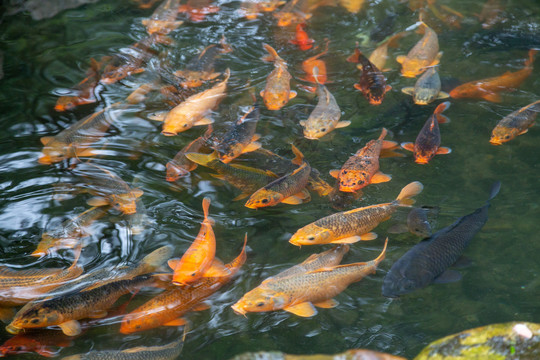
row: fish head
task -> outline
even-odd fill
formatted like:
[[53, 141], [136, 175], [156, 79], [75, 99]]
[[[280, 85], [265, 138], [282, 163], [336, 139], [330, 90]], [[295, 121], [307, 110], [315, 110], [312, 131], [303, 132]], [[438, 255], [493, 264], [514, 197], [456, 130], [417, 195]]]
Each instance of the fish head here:
[[245, 294], [238, 302], [231, 306], [235, 313], [243, 315], [249, 312], [264, 312], [282, 309], [286, 304], [287, 295], [279, 293], [265, 286], [260, 286]]
[[[144, 316], [148, 314], [146, 313], [134, 311], [125, 315], [122, 320], [120, 327], [120, 333], [125, 334], [129, 334], [140, 331], [143, 331], [150, 328], [158, 327], [160, 324], [155, 322], [155, 316]], [[157, 307], [151, 310], [151, 313], [157, 312], [165, 310], [165, 307]]]
[[435, 153], [435, 151], [430, 150], [426, 150], [416, 149], [415, 154], [414, 152], [415, 162], [418, 164], [424, 165], [428, 164], [430, 160], [434, 157]]
[[292, 244], [298, 246], [304, 245], [325, 244], [329, 243], [332, 239], [333, 235], [330, 229], [322, 228], [314, 224], [310, 224], [300, 229], [293, 235], [289, 241]]
[[415, 281], [406, 277], [397, 269], [397, 271], [392, 271], [392, 268], [389, 273], [388, 272], [383, 281], [382, 291], [382, 295], [386, 297], [392, 298], [396, 298], [402, 295], [409, 293], [413, 291], [418, 287]]
[[368, 185], [369, 183], [369, 174], [365, 171], [361, 170], [361, 171], [342, 169], [340, 172], [338, 177], [339, 181], [339, 190], [343, 192], [355, 192]]
[[[175, 269], [172, 281], [173, 284], [179, 286], [187, 285], [196, 281], [200, 279], [206, 269], [202, 269], [197, 267], [186, 267], [184, 266], [181, 270]], [[201, 265], [196, 265], [199, 266]]]
[[221, 153], [219, 157], [222, 162], [224, 163], [228, 163], [240, 155], [241, 155], [244, 147], [242, 144], [238, 143], [234, 143], [229, 146]]
[[305, 138], [313, 140], [317, 140], [333, 130], [334, 128], [328, 121], [324, 121], [324, 119], [309, 119], [303, 122], [302, 123], [304, 127], [303, 132]]
[[178, 165], [172, 164], [169, 162], [166, 166], [166, 181], [173, 182], [180, 178], [188, 176], [191, 172], [183, 166], [182, 165]]
[[503, 126], [497, 125], [493, 130], [491, 135], [490, 142], [493, 145], [502, 145], [502, 144], [511, 140], [518, 135], [518, 130], [515, 128], [511, 128]]
[[24, 307], [17, 313], [12, 321], [5, 329], [12, 334], [16, 334], [21, 332], [28, 328], [40, 328], [58, 324], [62, 322], [62, 316], [56, 311], [47, 307], [37, 306], [31, 306], [26, 309]]
[[166, 136], [172, 136], [176, 135], [180, 132], [186, 131], [193, 127], [193, 119], [189, 118], [185, 116], [175, 116], [174, 121], [168, 121], [170, 114], [168, 114], [163, 126], [162, 134]]
[[268, 110], [278, 110], [285, 106], [289, 100], [289, 95], [287, 91], [265, 91], [263, 99], [264, 103]]
[[283, 199], [283, 195], [277, 192], [268, 190], [263, 188], [257, 191], [253, 194], [251, 196], [246, 203], [245, 206], [252, 209], [256, 209], [262, 207], [273, 206], [279, 203]]
[[136, 202], [137, 198], [128, 192], [124, 194], [114, 194], [110, 195], [110, 202], [113, 207], [118, 210], [122, 212], [123, 214], [128, 215], [135, 214], [137, 210], [136, 207]]
[[38, 159], [38, 163], [48, 165], [58, 162], [62, 161], [69, 157], [69, 153], [71, 148], [70, 146], [64, 146], [60, 143], [56, 144], [52, 144], [52, 146], [44, 146], [42, 153], [43, 155]]
[[57, 101], [55, 106], [55, 110], [59, 112], [70, 110], [74, 109], [77, 105], [79, 105], [78, 101], [78, 97], [72, 96], [61, 96]]
[[419, 59], [415, 59], [407, 58], [402, 64], [402, 71], [401, 69], [402, 76], [407, 77], [415, 77], [422, 73], [425, 69], [426, 64], [424, 63], [426, 62]]
[[432, 89], [422, 88], [415, 88], [414, 97], [413, 96], [414, 102], [415, 104], [420, 105], [427, 105], [433, 101], [435, 100], [436, 96], [437, 96]]
[[451, 90], [449, 94], [451, 98], [472, 98], [477, 96], [479, 92], [479, 91], [478, 87], [474, 84], [470, 83], [467, 83], [459, 86]]
[[112, 84], [128, 76], [129, 74], [126, 68], [122, 66], [118, 67], [111, 66], [107, 66], [104, 71], [100, 80], [101, 84]]

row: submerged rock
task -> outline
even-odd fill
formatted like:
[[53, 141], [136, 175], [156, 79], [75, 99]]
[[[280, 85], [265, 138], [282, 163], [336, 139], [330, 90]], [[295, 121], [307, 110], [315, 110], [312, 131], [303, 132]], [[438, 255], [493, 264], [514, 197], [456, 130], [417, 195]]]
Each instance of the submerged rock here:
[[415, 360], [421, 360], [425, 359], [434, 360], [461, 360], [480, 359], [501, 360], [510, 359], [531, 360], [540, 358], [540, 324], [524, 322], [512, 322], [508, 323], [495, 324], [468, 330], [442, 338], [430, 344], [422, 350]]
[[349, 350], [343, 353], [332, 355], [291, 355], [280, 352], [268, 352], [246, 353], [236, 356], [229, 360], [405, 360], [404, 358], [369, 350], [357, 349]]

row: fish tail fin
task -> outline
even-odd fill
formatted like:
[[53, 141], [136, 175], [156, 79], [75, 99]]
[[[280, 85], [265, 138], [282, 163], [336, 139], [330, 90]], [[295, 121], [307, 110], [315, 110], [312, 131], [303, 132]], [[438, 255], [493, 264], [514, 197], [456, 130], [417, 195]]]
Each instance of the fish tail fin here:
[[359, 49], [359, 44], [360, 43], [356, 42], [356, 46], [353, 54], [346, 59], [349, 62], [355, 63], [359, 63], [360, 62], [360, 58], [362, 55], [362, 54]]
[[399, 40], [408, 34], [409, 33], [405, 31], [401, 31], [403, 32], [400, 32], [391, 36], [387, 41], [387, 46], [393, 48], [397, 48], [399, 45]]
[[383, 140], [386, 136], [388, 132], [387, 129], [383, 127], [383, 128], [379, 137], [378, 140]]
[[74, 250], [74, 259], [72, 265], [68, 268], [71, 269], [72, 269], [76, 267], [79, 259], [82, 252], [82, 243], [79, 243], [75, 249]]
[[245, 237], [243, 247], [240, 253], [231, 263], [227, 264], [227, 268], [231, 269], [232, 270], [238, 270], [245, 262], [247, 258], [246, 252], [247, 238], [247, 233], [245, 233]]
[[211, 203], [211, 199], [209, 197], [205, 197], [203, 200], [202, 205], [204, 216], [204, 222], [208, 222], [212, 221], [209, 219], [209, 207]]
[[174, 249], [170, 246], [162, 246], [144, 257], [141, 261], [141, 267], [143, 267], [149, 271], [153, 271], [163, 264], [165, 263], [165, 261], [171, 257]]
[[528, 53], [528, 58], [525, 62], [525, 67], [531, 67], [532, 69], [534, 61], [534, 58], [535, 54], [539, 51], [536, 49], [530, 49]]
[[225, 76], [223, 81], [221, 81], [226, 83], [229, 80], [231, 72], [230, 74], [230, 68], [227, 68], [225, 72]]
[[319, 74], [319, 69], [316, 65], [313, 69], [313, 76], [316, 82], [316, 83], [320, 85], [319, 78], [318, 80]]
[[382, 251], [379, 256], [375, 259], [373, 260], [377, 265], [385, 259], [386, 252], [388, 241], [388, 236], [385, 241], [385, 243]]
[[490, 195], [487, 201], [488, 204], [499, 192], [501, 187], [501, 182], [497, 180], [497, 181], [493, 183], [490, 193]]
[[436, 115], [441, 114], [441, 113], [449, 108], [451, 104], [449, 101], [446, 101], [446, 102], [439, 104], [434, 111], [435, 116]]
[[281, 60], [282, 61], [281, 57], [279, 56], [277, 52], [274, 48], [267, 44], [263, 44], [264, 49], [270, 54], [262, 58], [263, 61], [274, 62]]
[[304, 160], [304, 156], [302, 153], [297, 147], [292, 144], [291, 143], [293, 153], [295, 154], [295, 158], [291, 161], [292, 163], [297, 165], [301, 165]]
[[186, 153], [185, 156], [190, 160], [198, 164], [203, 166], [207, 166], [210, 162], [219, 158], [217, 151], [214, 151], [214, 152], [210, 154], [194, 153]]
[[423, 184], [418, 181], [414, 181], [405, 186], [401, 191], [395, 201], [396, 201], [399, 206], [409, 206], [416, 202], [412, 198], [420, 193], [423, 189]]

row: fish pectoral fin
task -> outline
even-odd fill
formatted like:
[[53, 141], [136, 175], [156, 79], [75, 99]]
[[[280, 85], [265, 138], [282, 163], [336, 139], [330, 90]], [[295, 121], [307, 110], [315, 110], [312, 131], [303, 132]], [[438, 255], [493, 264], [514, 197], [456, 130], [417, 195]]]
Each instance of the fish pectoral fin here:
[[261, 135], [256, 133], [256, 134], [253, 135], [252, 140], [252, 141], [256, 141], [260, 139], [261, 137]]
[[165, 326], [183, 326], [187, 324], [187, 320], [183, 318], [178, 318], [176, 319], [163, 324]]
[[164, 121], [166, 117], [169, 112], [167, 111], [159, 111], [148, 115], [147, 117], [149, 120], [158, 121]]
[[518, 135], [522, 135], [528, 132], [528, 129], [526, 129], [524, 130], [519, 133], [518, 134]]
[[491, 102], [495, 102], [498, 103], [502, 101], [500, 94], [491, 92], [483, 93], [481, 97], [486, 100]]
[[396, 61], [401, 64], [405, 61], [407, 57], [403, 55], [400, 55], [396, 57]]
[[299, 197], [295, 195], [292, 195], [282, 200], [281, 202], [287, 204], [291, 205], [295, 205], [302, 204], [303, 202], [303, 200]]
[[214, 259], [214, 260], [210, 267], [202, 276], [205, 277], [222, 277], [229, 276], [231, 273], [220, 260], [216, 259]]
[[85, 148], [83, 149], [76, 149], [76, 155], [80, 157], [84, 157], [95, 156], [96, 154], [94, 149], [90, 148]]
[[284, 308], [284, 310], [294, 314], [298, 316], [305, 317], [311, 317], [317, 314], [317, 311], [313, 305], [309, 302], [306, 302], [295, 305], [289, 306]]
[[260, 92], [260, 96], [264, 98], [265, 91], [263, 90], [261, 91]]
[[462, 276], [458, 271], [454, 270], [447, 270], [434, 279], [433, 283], [440, 284], [442, 284], [454, 282], [461, 280]]
[[102, 318], [108, 315], [106, 310], [93, 310], [95, 311], [91, 311], [88, 316], [89, 318], [96, 319]]
[[303, 189], [302, 191], [294, 195], [295, 196], [296, 196], [303, 200], [307, 200], [309, 201], [311, 197], [309, 191], [307, 189]]
[[337, 179], [339, 175], [340, 171], [341, 170], [333, 169], [335, 170], [330, 170], [329, 173], [331, 176]]
[[382, 150], [386, 150], [393, 149], [399, 147], [399, 144], [396, 142], [395, 141], [383, 140], [382, 143]]
[[254, 151], [260, 148], [261, 148], [262, 144], [260, 142], [254, 141], [253, 141], [243, 149], [242, 153], [245, 153]]
[[414, 87], [406, 87], [401, 89], [404, 94], [411, 95], [411, 96], [414, 95]]
[[379, 157], [381, 158], [396, 157], [406, 157], [406, 155], [400, 152], [397, 152], [390, 149], [383, 149], [381, 152]]
[[470, 267], [472, 264], [472, 260], [466, 256], [462, 255], [452, 266], [452, 267], [457, 268], [463, 268]]
[[146, 70], [143, 68], [138, 68], [130, 72], [132, 74], [136, 74], [144, 72]]
[[407, 142], [405, 143], [401, 143], [401, 147], [406, 150], [413, 152], [414, 152], [414, 144], [411, 142]]
[[225, 176], [220, 174], [209, 174], [213, 177], [221, 180], [225, 180]]
[[437, 99], [446, 99], [450, 97], [449, 93], [448, 93], [441, 91], [440, 91], [437, 97]]
[[351, 123], [351, 121], [340, 121], [336, 124], [335, 128], [341, 128], [349, 126]]
[[214, 120], [212, 118], [206, 117], [204, 117], [194, 122], [194, 125], [198, 126], [201, 125], [208, 125], [214, 123]]
[[378, 236], [377, 233], [371, 232], [370, 232], [360, 235], [360, 239], [363, 241], [368, 241], [377, 239]]
[[44, 136], [46, 137], [42, 137], [41, 136], [40, 141], [42, 145], [46, 145], [52, 142], [54, 138], [55, 137], [49, 136]]
[[447, 147], [441, 147], [437, 150], [436, 154], [438, 155], [445, 154], [449, 154], [451, 153], [451, 149]]
[[397, 234], [405, 233], [409, 231], [407, 225], [402, 223], [398, 224], [395, 224], [389, 227], [387, 230], [388, 233]]
[[210, 308], [210, 305], [204, 302], [202, 302], [196, 305], [192, 308], [191, 307], [191, 311], [202, 311], [206, 310]]
[[392, 86], [388, 85], [387, 84], [384, 91], [385, 93], [391, 90], [392, 88]]
[[331, 241], [332, 244], [350, 244], [358, 242], [358, 241], [362, 240], [360, 236], [352, 236], [350, 237], [338, 239]]
[[107, 198], [96, 196], [98, 197], [94, 197], [88, 200], [87, 199], [87, 204], [91, 206], [96, 206], [96, 207], [109, 205], [110, 202], [106, 199]]
[[315, 303], [313, 305], [320, 308], [333, 308], [339, 305], [339, 302], [333, 299], [329, 299], [321, 302]]
[[244, 199], [252, 194], [247, 192], [243, 192], [231, 200], [236, 201], [238, 201]]
[[10, 323], [10, 321], [14, 318], [15, 314], [16, 313], [14, 308], [8, 307], [0, 307], [0, 320], [4, 323]]
[[362, 92], [363, 92], [363, 90], [360, 84], [356, 83], [358, 84], [354, 84], [354, 88]]
[[297, 96], [297, 92], [293, 90], [294, 91], [290, 91], [289, 94], [289, 100], [295, 98]]
[[167, 261], [168, 265], [172, 270], [175, 270], [177, 266], [180, 261], [180, 259], [178, 258], [174, 258]]
[[443, 124], [450, 123], [450, 119], [444, 115], [440, 114], [437, 114], [436, 116], [438, 124]]
[[65, 335], [70, 336], [76, 336], [80, 334], [81, 332], [81, 328], [80, 323], [76, 320], [72, 320], [63, 323], [59, 325]]
[[387, 175], [379, 171], [373, 175], [371, 179], [371, 184], [374, 184], [386, 182], [390, 181], [392, 179], [391, 175]]
[[144, 193], [144, 191], [138, 188], [133, 188], [131, 191], [131, 195], [132, 195], [137, 198], [141, 197]]

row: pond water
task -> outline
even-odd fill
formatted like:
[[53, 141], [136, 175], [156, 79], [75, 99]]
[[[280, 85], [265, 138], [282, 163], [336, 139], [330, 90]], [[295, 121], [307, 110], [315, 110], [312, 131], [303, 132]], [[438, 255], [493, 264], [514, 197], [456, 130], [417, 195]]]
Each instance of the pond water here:
[[[540, 212], [538, 127], [500, 147], [489, 144], [491, 130], [503, 116], [537, 100], [540, 89], [538, 69], [516, 91], [504, 93], [500, 104], [474, 99], [450, 99], [451, 107], [445, 113], [452, 121], [441, 126], [442, 145], [452, 148], [452, 154], [437, 156], [427, 165], [417, 165], [411, 155], [381, 159], [381, 171], [392, 176], [392, 181], [365, 187], [364, 196], [346, 209], [393, 200], [405, 184], [418, 179], [425, 187], [416, 204], [440, 208], [431, 225], [436, 231], [484, 204], [494, 180], [503, 184], [489, 211], [489, 220], [464, 252], [473, 263], [460, 271], [464, 277], [457, 283], [430, 286], [398, 299], [387, 299], [381, 295], [382, 280], [393, 263], [420, 239], [411, 234], [389, 234], [388, 254], [376, 273], [353, 285], [336, 297], [340, 305], [332, 309], [321, 309], [314, 318], [301, 318], [283, 311], [237, 315], [229, 307], [264, 279], [297, 263], [329, 246], [295, 247], [287, 241], [298, 228], [336, 211], [328, 199], [313, 193], [311, 202], [256, 210], [246, 208], [243, 201], [231, 201], [240, 191], [210, 176], [213, 171], [200, 167], [188, 177], [173, 183], [165, 181], [165, 165], [181, 148], [204, 132], [206, 127], [196, 127], [171, 138], [161, 135], [161, 124], [148, 120], [149, 113], [169, 109], [161, 97], [152, 94], [146, 102], [113, 112], [114, 124], [98, 145], [105, 147], [93, 161], [143, 190], [148, 221], [143, 232], [134, 235], [125, 217], [113, 211], [94, 223], [79, 262], [88, 270], [113, 267], [136, 261], [160, 246], [171, 244], [179, 257], [195, 238], [202, 220], [201, 202], [204, 196], [210, 197], [218, 257], [227, 263], [239, 253], [245, 232], [248, 236], [248, 259], [239, 275], [211, 298], [211, 309], [187, 315], [192, 324], [180, 359], [226, 359], [246, 351], [275, 350], [296, 354], [335, 353], [352, 348], [366, 348], [411, 358], [432, 340], [467, 329], [505, 321], [538, 321], [540, 286], [537, 237]], [[216, 65], [218, 71], [231, 70], [228, 94], [213, 115], [215, 132], [222, 133], [251, 103], [249, 88], [253, 86], [258, 94], [273, 66], [262, 61], [264, 42], [273, 46], [288, 64], [298, 96], [278, 112], [262, 108], [257, 130], [263, 147], [291, 159], [290, 143], [294, 144], [331, 185], [334, 181], [327, 171], [341, 167], [348, 157], [387, 127], [390, 139], [398, 142], [413, 141], [436, 105], [418, 106], [399, 89], [414, 85], [414, 79], [402, 77], [395, 56], [405, 55], [421, 36], [414, 33], [402, 39], [397, 49], [391, 49], [385, 77], [392, 88], [380, 106], [373, 106], [353, 87], [361, 73], [345, 60], [353, 52], [356, 41], [362, 41], [390, 13], [395, 13], [394, 32], [401, 31], [418, 21], [418, 13], [396, 0], [369, 0], [357, 15], [339, 6], [316, 8], [306, 30], [320, 48], [303, 51], [287, 41], [294, 37], [294, 27], [278, 27], [271, 12], [249, 21], [242, 16], [240, 1], [218, 1], [220, 10], [195, 23], [180, 14], [185, 23], [169, 35], [176, 44], [155, 46], [162, 53], [149, 61], [145, 71], [114, 84], [98, 86], [98, 102], [59, 113], [54, 108], [57, 98], [83, 79], [91, 59], [114, 54], [146, 36], [141, 20], [150, 16], [154, 9], [140, 9], [134, 1], [102, 0], [37, 21], [26, 12], [5, 11], [0, 26], [4, 78], [0, 80], [0, 227], [1, 263], [17, 268], [68, 266], [73, 257], [66, 251], [55, 257], [30, 257], [43, 233], [88, 209], [88, 195], [59, 194], [61, 184], [81, 182], [65, 162], [45, 166], [37, 163], [41, 150], [40, 137], [52, 136], [87, 115], [126, 98], [137, 86], [152, 81], [161, 66], [180, 69], [204, 48], [225, 38], [235, 51], [221, 56]], [[439, 70], [445, 91], [462, 82], [495, 76], [522, 68], [529, 48], [540, 47], [540, 3], [535, 0], [509, 1], [504, 10], [505, 21], [485, 30], [474, 15], [482, 10], [482, 2], [454, 0], [441, 2], [465, 15], [460, 28], [449, 27], [432, 17], [428, 19], [438, 33], [442, 56]], [[325, 37], [329, 39], [329, 54], [324, 57], [328, 70], [329, 87], [350, 126], [335, 130], [319, 141], [304, 139], [299, 121], [306, 119], [318, 99], [300, 88], [301, 61], [322, 51]], [[168, 327], [122, 336], [117, 323], [107, 323], [87, 331], [59, 354], [65, 356], [82, 352], [166, 344], [182, 335], [182, 328]], [[408, 216], [405, 208], [377, 228], [378, 240], [354, 244], [342, 263], [373, 260], [381, 251], [388, 227]], [[138, 294], [127, 309], [132, 309], [156, 294], [155, 290]], [[361, 49], [370, 53], [377, 45], [368, 41]], [[12, 336], [2, 329], [0, 336], [2, 342]], [[9, 11], [17, 4], [3, 5]]]

